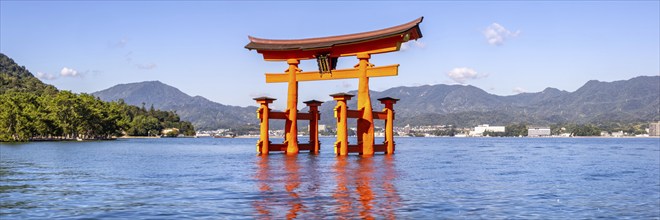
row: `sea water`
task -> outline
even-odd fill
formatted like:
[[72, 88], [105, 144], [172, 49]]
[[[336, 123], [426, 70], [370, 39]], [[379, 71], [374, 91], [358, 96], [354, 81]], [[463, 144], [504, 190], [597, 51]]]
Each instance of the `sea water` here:
[[396, 138], [396, 154], [386, 155], [336, 157], [330, 145], [334, 142], [334, 138], [323, 138], [320, 155], [304, 153], [292, 157], [277, 153], [262, 157], [256, 155], [256, 139], [164, 138], [160, 139], [122, 139], [114, 141], [82, 142], [42, 142], [15, 144], [0, 144], [0, 219], [106, 218], [139, 219], [225, 218], [234, 219], [272, 218], [327, 219], [345, 218], [454, 219], [588, 219], [599, 218], [660, 219], [660, 138]]

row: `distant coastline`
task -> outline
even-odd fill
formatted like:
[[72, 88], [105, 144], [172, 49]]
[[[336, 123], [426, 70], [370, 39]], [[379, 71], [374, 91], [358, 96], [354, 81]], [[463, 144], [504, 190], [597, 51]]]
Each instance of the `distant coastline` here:
[[158, 136], [122, 136], [120, 137], [116, 138], [118, 139], [156, 139], [161, 137]]

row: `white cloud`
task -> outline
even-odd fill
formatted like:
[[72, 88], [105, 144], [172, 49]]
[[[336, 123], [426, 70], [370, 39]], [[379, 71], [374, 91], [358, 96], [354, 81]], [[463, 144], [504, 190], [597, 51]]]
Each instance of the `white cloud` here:
[[519, 87], [517, 87], [513, 89], [513, 92], [517, 94], [522, 93], [528, 92], [527, 91], [527, 90], [523, 88]]
[[77, 70], [71, 68], [65, 67], [60, 71], [60, 75], [64, 77], [76, 77], [81, 76]]
[[498, 46], [503, 44], [506, 39], [517, 37], [520, 33], [521, 31], [519, 30], [512, 32], [506, 29], [501, 25], [497, 23], [493, 23], [485, 29], [483, 33], [487, 40], [489, 44]]
[[150, 70], [156, 68], [157, 66], [157, 65], [153, 63], [148, 63], [150, 64], [136, 64], [136, 67], [140, 69], [146, 70]]
[[447, 74], [451, 79], [458, 83], [462, 84], [466, 84], [468, 80], [470, 80], [487, 77], [487, 74], [480, 74], [478, 73], [473, 69], [465, 67], [458, 67], [460, 68], [455, 68], [449, 71]]
[[404, 51], [413, 48], [425, 48], [426, 46], [426, 44], [420, 40], [415, 40], [413, 41], [409, 41], [402, 44], [401, 45], [400, 50]]
[[53, 74], [45, 73], [41, 72], [37, 72], [36, 74], [36, 78], [37, 77], [41, 79], [48, 80], [52, 80], [57, 79], [57, 76]]
[[114, 42], [109, 42], [108, 44], [110, 48], [124, 48], [127, 44], [129, 39], [123, 38], [118, 41]]
[[134, 52], [133, 51], [129, 51], [123, 55], [124, 59], [129, 65], [130, 65], [134, 66], [139, 69], [144, 70], [151, 70], [157, 68], [157, 64], [153, 63], [144, 63], [136, 61], [134, 61], [133, 56]]
[[125, 39], [122, 39], [116, 44], [117, 46], [122, 48], [125, 47], [128, 42], [128, 40], [124, 38]]

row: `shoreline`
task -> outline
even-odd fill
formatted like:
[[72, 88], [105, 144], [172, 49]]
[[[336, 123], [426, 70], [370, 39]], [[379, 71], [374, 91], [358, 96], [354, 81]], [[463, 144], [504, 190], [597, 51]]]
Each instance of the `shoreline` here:
[[[517, 137], [510, 136], [504, 137], [480, 136], [476, 136], [472, 137], [468, 136], [423, 136], [419, 137], [409, 136], [394, 136], [394, 138], [660, 138], [660, 136], [625, 136], [621, 137], [605, 136], [575, 136], [571, 137], [565, 136], [556, 136], [534, 137], [527, 137], [529, 136]], [[233, 138], [259, 138], [259, 136], [237, 136]], [[337, 136], [318, 136], [321, 138], [333, 138]], [[269, 139], [278, 138], [284, 138], [279, 136], [269, 136]], [[299, 138], [302, 137], [304, 138], [309, 136], [298, 136]], [[376, 138], [384, 138], [381, 136], [376, 136]], [[348, 136], [350, 137], [355, 137], [357, 136]], [[199, 137], [202, 138], [208, 138], [206, 137]]]
[[152, 139], [161, 138], [158, 136], [120, 136], [122, 137], [117, 137], [117, 139]]
[[[55, 138], [51, 139], [38, 139], [21, 142], [0, 142], [1, 143], [18, 143], [41, 142], [80, 142], [103, 141], [108, 141], [124, 139], [158, 139], [163, 138], [170, 139], [209, 138], [211, 137], [197, 137], [193, 136], [181, 137], [175, 137], [141, 136], [124, 136], [120, 137], [115, 137], [108, 139], [59, 139]], [[582, 136], [570, 137], [558, 136], [536, 137], [461, 137], [439, 136], [420, 137], [402, 136], [395, 136], [395, 138], [534, 138], [539, 139], [546, 138], [550, 139], [561, 138], [572, 138], [585, 139], [592, 138], [615, 139], [660, 139], [660, 136], [626, 136], [622, 137], [600, 136]], [[242, 139], [259, 138], [259, 136], [237, 136], [236, 138]], [[336, 136], [319, 136], [322, 138], [333, 138]], [[216, 138], [219, 139], [234, 139], [232, 138]], [[282, 138], [280, 137], [268, 137], [271, 138]], [[298, 136], [301, 137], [306, 137], [304, 136]]]

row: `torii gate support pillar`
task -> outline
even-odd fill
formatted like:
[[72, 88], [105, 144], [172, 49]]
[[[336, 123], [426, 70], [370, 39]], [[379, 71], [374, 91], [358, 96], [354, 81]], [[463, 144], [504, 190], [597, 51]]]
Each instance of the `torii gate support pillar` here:
[[257, 116], [260, 120], [260, 138], [257, 144], [257, 152], [262, 155], [269, 155], [269, 147], [270, 143], [269, 138], [269, 116], [270, 110], [268, 104], [272, 103], [275, 99], [267, 97], [261, 97], [253, 99], [261, 105], [257, 111]]
[[337, 125], [336, 134], [337, 140], [334, 145], [334, 150], [335, 154], [341, 156], [348, 155], [348, 136], [347, 131], [348, 127], [347, 123], [348, 113], [347, 101], [351, 99], [353, 95], [345, 93], [338, 93], [336, 94], [332, 94], [333, 99], [337, 101], [337, 105], [334, 109], [334, 115], [337, 120]]

